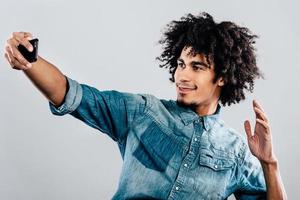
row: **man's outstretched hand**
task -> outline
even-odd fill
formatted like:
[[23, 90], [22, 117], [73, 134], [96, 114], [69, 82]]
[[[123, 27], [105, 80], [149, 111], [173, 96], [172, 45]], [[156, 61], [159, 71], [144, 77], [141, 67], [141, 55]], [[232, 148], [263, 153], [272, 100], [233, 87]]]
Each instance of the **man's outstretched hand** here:
[[260, 162], [262, 166], [263, 171], [266, 183], [267, 191], [267, 200], [287, 200], [287, 195], [285, 191], [284, 186], [281, 179], [279, 170], [278, 166], [278, 162], [273, 151], [272, 141], [272, 137], [269, 123], [265, 113], [262, 108], [255, 99], [253, 102], [253, 108], [255, 115], [256, 120], [255, 125], [254, 132], [252, 132], [251, 126], [249, 120], [244, 121], [244, 126], [247, 137], [249, 147], [252, 154], [257, 157]]
[[253, 109], [255, 113], [256, 119], [255, 125], [254, 132], [252, 132], [252, 128], [248, 119], [244, 122], [244, 126], [250, 150], [253, 155], [257, 157], [260, 162], [268, 164], [274, 163], [278, 162], [274, 154], [272, 144], [272, 137], [269, 123], [267, 117], [262, 108], [256, 100], [253, 100]]

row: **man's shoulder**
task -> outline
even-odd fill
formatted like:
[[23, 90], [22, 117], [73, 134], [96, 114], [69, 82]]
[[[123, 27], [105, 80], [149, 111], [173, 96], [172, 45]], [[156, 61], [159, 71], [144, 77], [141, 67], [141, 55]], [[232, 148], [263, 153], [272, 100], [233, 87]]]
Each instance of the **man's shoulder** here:
[[146, 99], [148, 103], [147, 102], [147, 107], [149, 110], [157, 112], [157, 111], [161, 111], [165, 109], [169, 110], [170, 109], [174, 109], [174, 103], [175, 101], [171, 99], [166, 99], [160, 98], [152, 94], [146, 93], [140, 93], [137, 95], [139, 95]]

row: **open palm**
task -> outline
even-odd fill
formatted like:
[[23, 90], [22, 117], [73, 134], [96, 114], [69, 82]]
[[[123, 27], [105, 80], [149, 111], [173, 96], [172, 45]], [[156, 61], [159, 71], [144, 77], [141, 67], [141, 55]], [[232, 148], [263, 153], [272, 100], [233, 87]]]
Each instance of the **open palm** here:
[[248, 142], [251, 153], [255, 156], [261, 161], [267, 163], [272, 163], [276, 161], [276, 159], [274, 153], [273, 154], [272, 139], [269, 123], [267, 118], [262, 108], [258, 103], [258, 102], [254, 100], [253, 103], [253, 107], [256, 117], [254, 132], [252, 132], [252, 129], [249, 120], [244, 121], [244, 126], [247, 137]]

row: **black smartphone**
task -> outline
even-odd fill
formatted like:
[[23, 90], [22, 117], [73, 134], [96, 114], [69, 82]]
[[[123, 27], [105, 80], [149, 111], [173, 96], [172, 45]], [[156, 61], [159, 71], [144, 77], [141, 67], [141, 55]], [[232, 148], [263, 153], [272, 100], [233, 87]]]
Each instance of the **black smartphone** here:
[[33, 39], [29, 41], [31, 43], [33, 47], [33, 51], [32, 52], [28, 51], [26, 47], [22, 45], [21, 44], [17, 47], [20, 52], [28, 62], [32, 63], [36, 61], [37, 61], [38, 51], [38, 39], [36, 38], [37, 39]]

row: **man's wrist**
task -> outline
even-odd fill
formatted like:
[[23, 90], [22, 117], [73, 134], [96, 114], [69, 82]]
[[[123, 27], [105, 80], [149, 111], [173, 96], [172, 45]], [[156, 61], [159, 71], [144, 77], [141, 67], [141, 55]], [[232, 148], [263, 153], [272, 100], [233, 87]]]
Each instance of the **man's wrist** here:
[[279, 161], [275, 160], [270, 162], [260, 161], [260, 162], [263, 169], [263, 171], [277, 171], [278, 169], [278, 162]]

